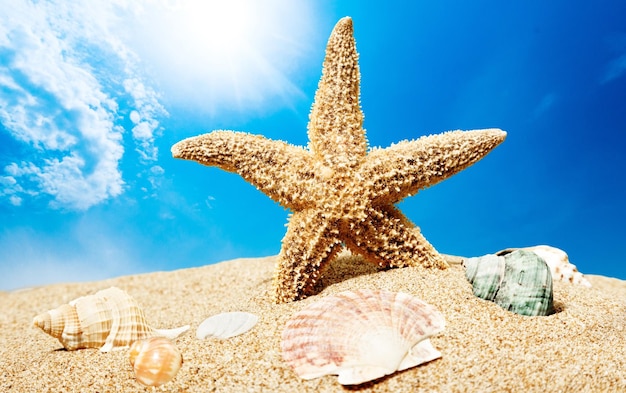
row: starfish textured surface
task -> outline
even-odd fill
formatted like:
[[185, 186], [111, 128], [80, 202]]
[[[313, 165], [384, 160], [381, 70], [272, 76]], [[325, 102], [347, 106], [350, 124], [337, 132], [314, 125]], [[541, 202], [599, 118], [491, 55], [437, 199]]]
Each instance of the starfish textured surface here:
[[194, 161], [237, 173], [275, 201], [292, 211], [275, 270], [275, 300], [280, 303], [297, 300], [311, 294], [324, 269], [344, 244], [351, 251], [382, 267], [400, 267], [422, 265], [428, 267], [446, 268], [448, 264], [411, 222], [393, 205], [406, 197], [416, 194], [419, 190], [438, 183], [478, 161], [505, 139], [507, 133], [498, 129], [466, 131], [453, 131], [398, 143], [386, 148], [368, 149], [360, 103], [360, 76], [352, 20], [347, 16], [337, 23], [328, 41], [321, 79], [318, 86], [308, 125], [309, 147], [305, 148], [241, 132], [217, 131], [183, 140], [172, 147], [173, 156]]

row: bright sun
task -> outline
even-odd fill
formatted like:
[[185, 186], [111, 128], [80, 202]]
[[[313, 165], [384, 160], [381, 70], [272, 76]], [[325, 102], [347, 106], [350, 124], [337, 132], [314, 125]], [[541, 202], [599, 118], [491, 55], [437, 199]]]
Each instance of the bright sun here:
[[200, 36], [206, 39], [207, 51], [232, 55], [236, 52], [242, 50], [253, 36], [254, 26], [254, 19], [250, 17], [250, 10], [244, 1], [232, 1], [210, 2], [202, 1], [188, 2], [183, 6], [180, 24], [183, 28], [184, 36]]
[[303, 57], [309, 49], [307, 43], [313, 27], [312, 7], [307, 2], [286, 0], [180, 0], [163, 3], [159, 6], [146, 9], [143, 21], [137, 27], [135, 45], [140, 56], [149, 66], [156, 75], [167, 100], [193, 106], [213, 114], [219, 111], [235, 111], [260, 106], [273, 98], [290, 96], [299, 90], [288, 80], [295, 62]]

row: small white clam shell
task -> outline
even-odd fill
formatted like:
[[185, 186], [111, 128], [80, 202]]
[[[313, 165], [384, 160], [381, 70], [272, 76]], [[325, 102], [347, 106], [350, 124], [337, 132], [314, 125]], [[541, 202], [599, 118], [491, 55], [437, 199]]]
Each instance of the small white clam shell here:
[[311, 379], [327, 375], [338, 374], [338, 382], [344, 385], [357, 385], [442, 357], [427, 338], [443, 330], [445, 323], [443, 316], [432, 306], [409, 294], [377, 290], [343, 291], [335, 296], [329, 296], [309, 305], [293, 316], [287, 323], [283, 332], [281, 345], [283, 358], [302, 379]]
[[245, 333], [254, 327], [258, 321], [258, 317], [253, 314], [245, 312], [228, 312], [212, 316], [203, 321], [198, 327], [196, 335], [198, 339], [203, 339], [209, 336], [222, 339], [226, 339]]

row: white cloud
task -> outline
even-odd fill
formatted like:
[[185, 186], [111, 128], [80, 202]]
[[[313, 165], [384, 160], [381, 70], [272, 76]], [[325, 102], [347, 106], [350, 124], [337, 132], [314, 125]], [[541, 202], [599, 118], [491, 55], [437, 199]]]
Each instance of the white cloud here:
[[155, 119], [166, 114], [165, 110], [160, 104], [154, 91], [150, 89], [137, 78], [133, 78], [124, 80], [123, 85], [126, 91], [133, 98], [136, 109], [130, 112], [130, 119], [134, 126], [132, 129], [132, 134], [138, 146], [136, 150], [144, 162], [153, 161], [157, 160], [158, 153], [157, 149], [154, 145], [154, 135], [158, 128], [159, 122]]
[[157, 160], [158, 152], [154, 144], [154, 136], [159, 126], [158, 117], [166, 114], [154, 90], [144, 84], [137, 70], [137, 59], [117, 34], [120, 12], [134, 12], [122, 2], [101, 1], [85, 2], [77, 1], [53, 1], [31, 2], [23, 0], [8, 0], [0, 17], [0, 122], [14, 139], [30, 147], [27, 157], [16, 157], [3, 168], [6, 173], [11, 172], [15, 183], [3, 185], [0, 195], [9, 196], [13, 204], [22, 197], [41, 193], [48, 194], [54, 207], [83, 210], [122, 193], [124, 184], [119, 164], [124, 152], [119, 102], [127, 101], [140, 118], [140, 122], [133, 127], [132, 136], [141, 161], [150, 162]]
[[13, 176], [0, 176], [0, 196], [7, 196], [11, 205], [16, 206], [21, 206], [22, 202], [22, 198], [15, 194], [23, 191]]
[[14, 177], [10, 176], [0, 176], [0, 186], [5, 186], [5, 187], [17, 185], [15, 184], [17, 183]]
[[[24, 192], [23, 188], [18, 184], [14, 176], [0, 176], [0, 197], [6, 196], [11, 204], [15, 206], [20, 206], [22, 202], [22, 198], [17, 195]], [[9, 168], [7, 172], [9, 175], [11, 170], [17, 169], [17, 165], [7, 167]]]
[[10, 203], [15, 206], [21, 206], [22, 202], [22, 198], [18, 196], [14, 195], [11, 195], [9, 198]]

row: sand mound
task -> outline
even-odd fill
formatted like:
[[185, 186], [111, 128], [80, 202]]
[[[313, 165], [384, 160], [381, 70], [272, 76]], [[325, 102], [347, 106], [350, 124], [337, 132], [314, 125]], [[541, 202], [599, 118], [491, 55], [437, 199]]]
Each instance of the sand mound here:
[[[156, 327], [172, 327], [191, 323], [191, 331], [175, 341], [185, 356], [183, 367], [174, 380], [154, 391], [189, 392], [233, 391], [310, 392], [357, 390], [367, 392], [489, 392], [626, 391], [626, 282], [599, 276], [587, 276], [595, 287], [586, 289], [555, 281], [554, 296], [557, 313], [547, 317], [524, 317], [506, 311], [494, 304], [475, 298], [460, 266], [454, 266], [446, 271], [409, 268], [380, 271], [356, 257], [344, 254], [332, 263], [323, 280], [317, 295], [299, 302], [277, 305], [270, 301], [274, 257], [235, 260], [205, 267], [124, 277], [97, 282], [50, 286], [0, 294], [0, 392], [105, 392], [109, 391], [146, 392], [134, 379], [125, 350], [103, 353], [93, 349], [70, 351], [61, 350], [60, 342], [30, 325], [34, 316], [78, 297], [115, 285], [127, 291], [142, 305], [149, 321]], [[443, 358], [371, 383], [347, 389], [338, 384], [334, 375], [310, 381], [301, 381], [282, 360], [280, 350], [281, 329], [291, 315], [320, 297], [356, 288], [377, 288], [410, 293], [437, 307], [446, 317], [446, 330], [430, 340], [442, 354]], [[259, 324], [249, 333], [224, 341], [195, 339], [195, 330], [206, 317], [225, 311], [247, 311], [260, 316]]]

